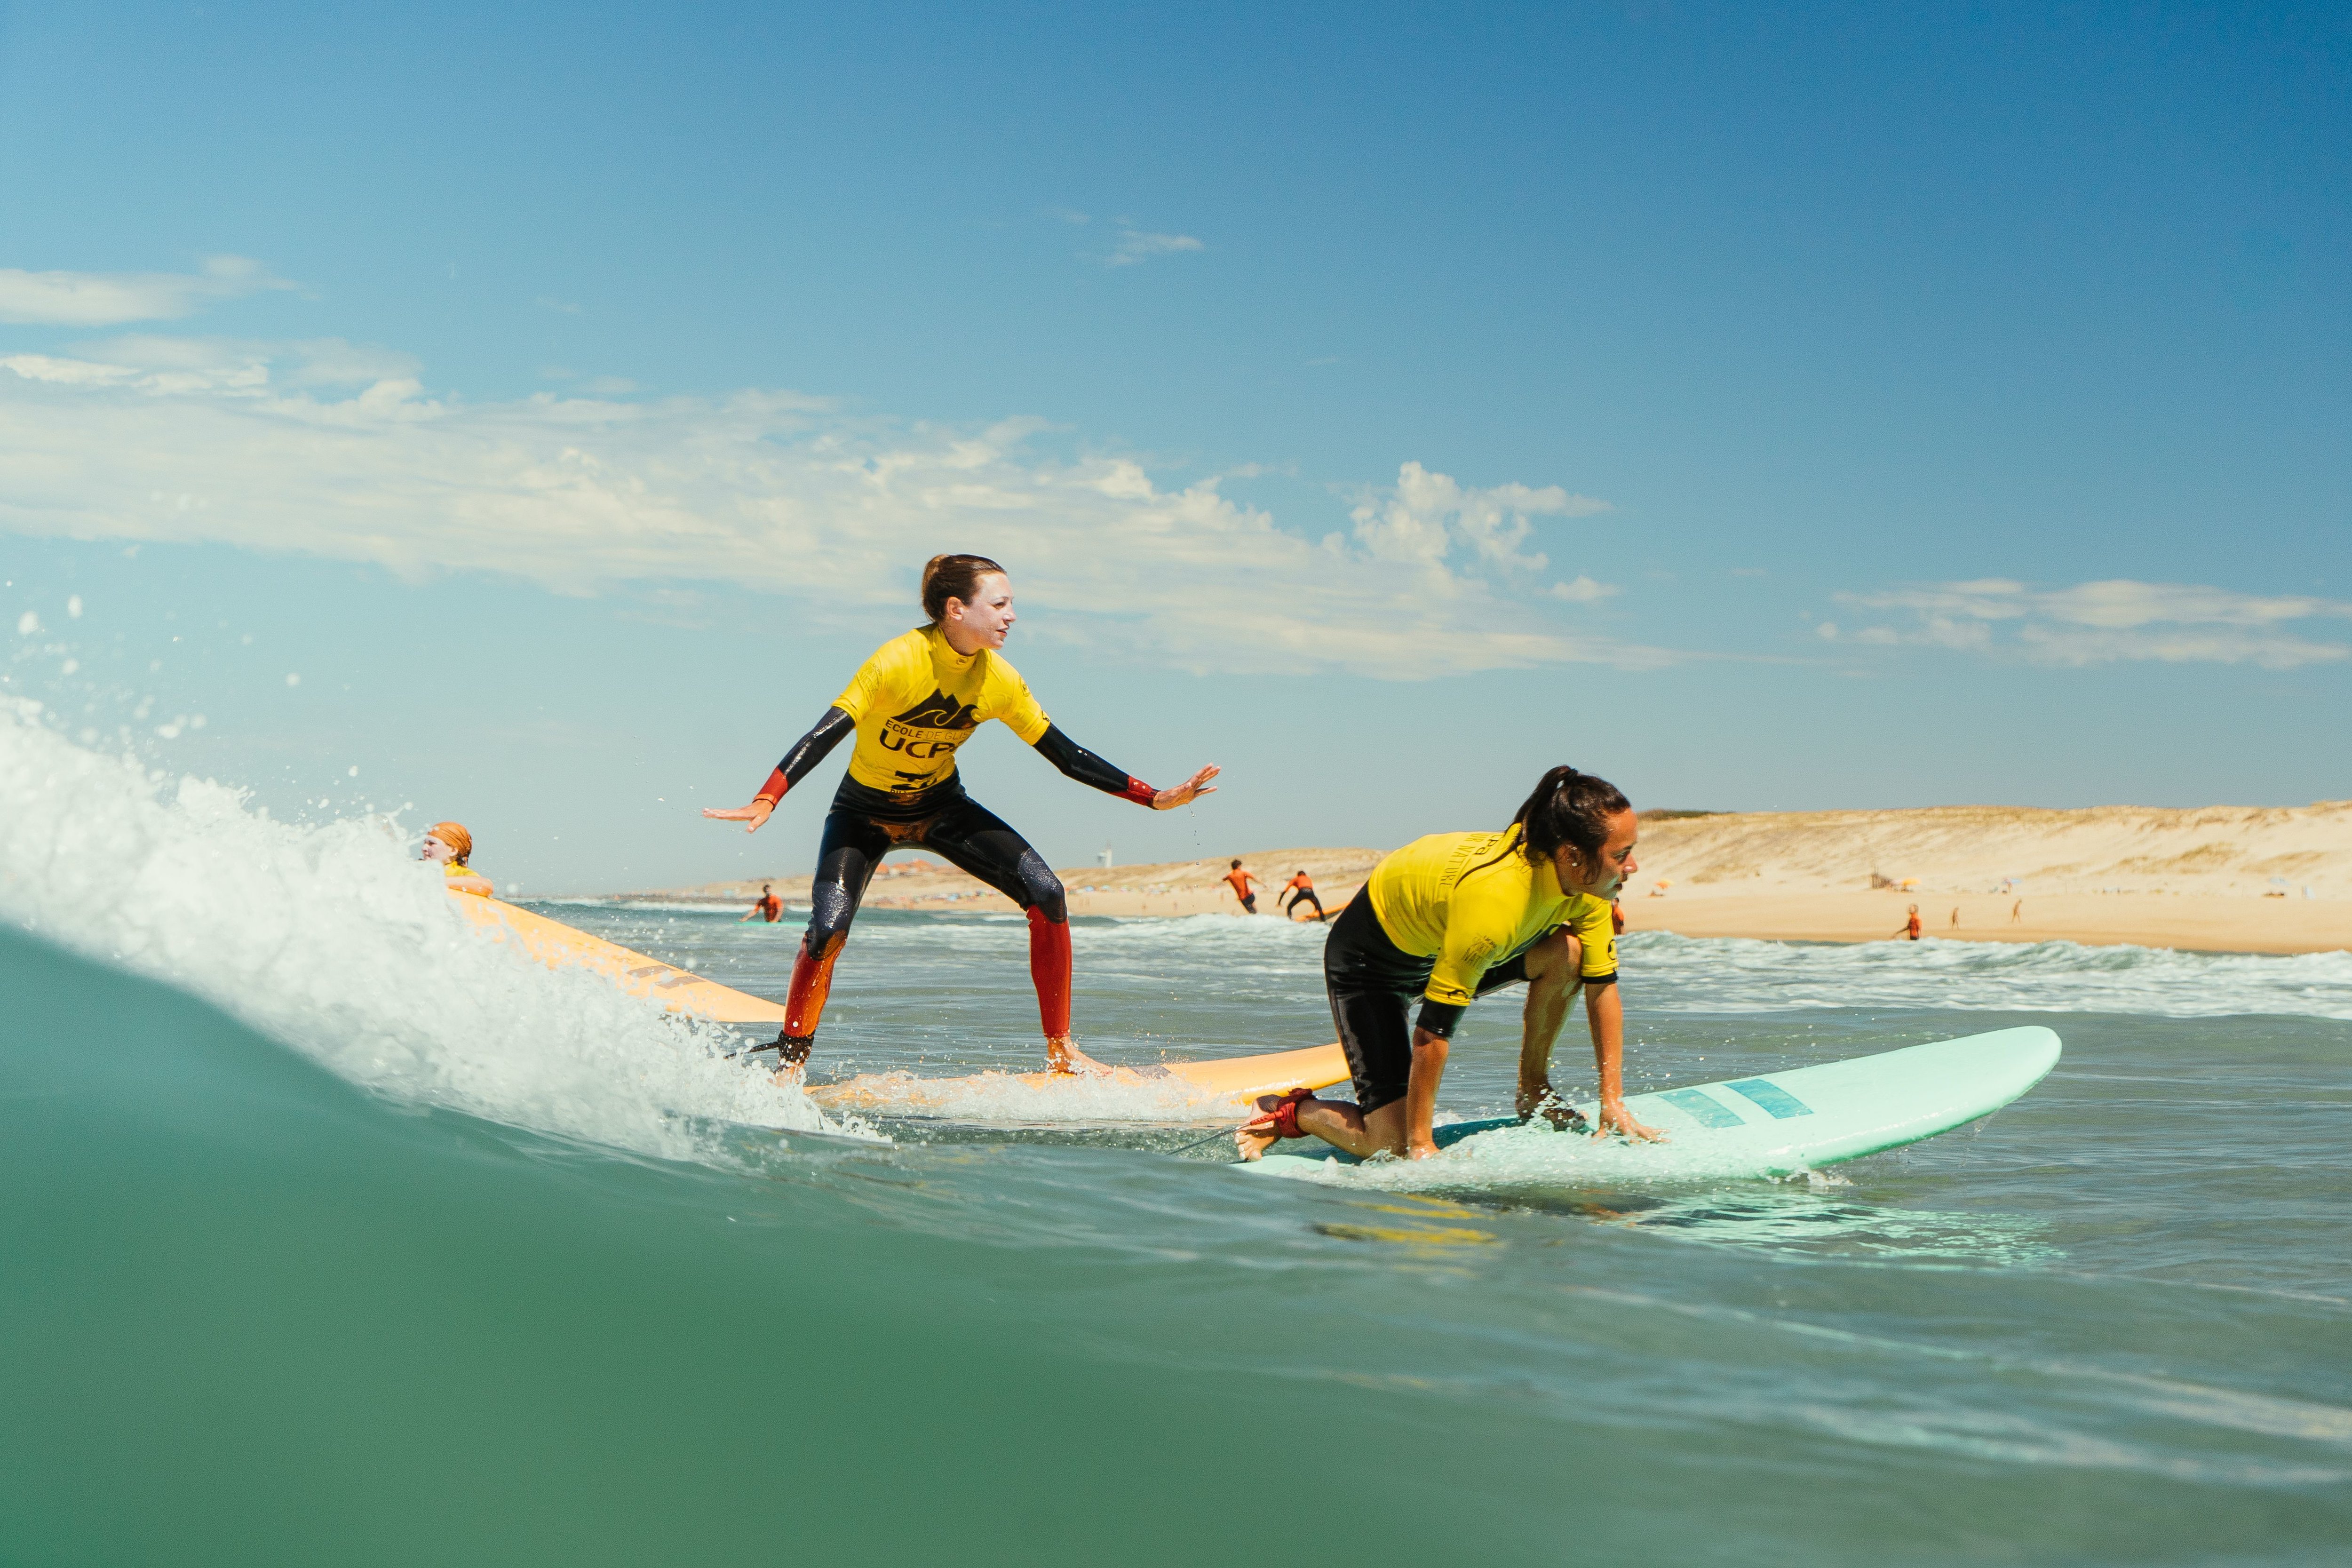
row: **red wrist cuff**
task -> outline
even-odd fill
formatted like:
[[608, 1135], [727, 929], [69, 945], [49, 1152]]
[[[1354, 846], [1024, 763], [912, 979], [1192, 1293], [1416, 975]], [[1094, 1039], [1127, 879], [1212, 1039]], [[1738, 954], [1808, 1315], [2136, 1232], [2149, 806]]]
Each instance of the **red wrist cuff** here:
[[1126, 789], [1122, 792], [1123, 797], [1148, 807], [1153, 805], [1158, 792], [1143, 781], [1131, 775], [1128, 779]]
[[781, 765], [774, 769], [754, 798], [767, 798], [773, 805], [779, 802], [789, 790], [790, 782]]

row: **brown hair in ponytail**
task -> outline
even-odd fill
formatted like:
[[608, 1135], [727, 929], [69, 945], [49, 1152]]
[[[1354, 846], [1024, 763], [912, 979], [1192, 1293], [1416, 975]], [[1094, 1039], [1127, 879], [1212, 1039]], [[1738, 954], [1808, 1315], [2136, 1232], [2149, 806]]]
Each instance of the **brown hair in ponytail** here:
[[1004, 569], [992, 559], [973, 554], [942, 554], [932, 557], [922, 571], [920, 595], [922, 605], [935, 626], [943, 620], [948, 601], [951, 598], [972, 603], [980, 578], [990, 574], [1004, 574]]
[[1609, 832], [1609, 818], [1632, 808], [1630, 801], [1613, 784], [1563, 764], [1547, 771], [1513, 820], [1524, 830], [1519, 850], [1538, 866], [1552, 858], [1562, 846], [1574, 847], [1597, 865]]

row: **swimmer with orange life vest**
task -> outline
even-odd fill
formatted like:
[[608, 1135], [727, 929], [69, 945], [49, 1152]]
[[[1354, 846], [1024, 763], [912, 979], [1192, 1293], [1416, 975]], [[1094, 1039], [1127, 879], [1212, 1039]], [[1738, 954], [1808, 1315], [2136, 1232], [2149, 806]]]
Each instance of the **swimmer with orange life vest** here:
[[420, 858], [429, 863], [441, 864], [446, 890], [489, 898], [495, 891], [492, 882], [472, 871], [468, 864], [472, 845], [471, 834], [458, 823], [444, 821], [429, 828], [421, 847]]
[[1237, 858], [1231, 861], [1231, 870], [1221, 879], [1229, 884], [1246, 914], [1255, 915], [1255, 886], [1259, 879], [1244, 868], [1242, 861]]
[[1170, 810], [1213, 791], [1217, 766], [1203, 767], [1180, 786], [1159, 791], [1076, 744], [1051, 721], [1001, 651], [1017, 617], [1005, 569], [983, 556], [937, 555], [924, 568], [919, 596], [929, 620], [877, 648], [814, 727], [791, 748], [748, 805], [702, 813], [759, 830], [782, 798], [845, 740], [854, 740], [850, 762], [824, 822], [812, 893], [812, 914], [791, 979], [785, 1024], [774, 1046], [782, 1067], [796, 1068], [807, 1061], [826, 1000], [833, 971], [875, 868], [891, 849], [921, 846], [1010, 898], [1027, 912], [1031, 966], [1052, 1071], [1100, 1068], [1073, 1043], [1070, 1020], [1071, 947], [1064, 886], [1023, 836], [965, 794], [955, 754], [983, 722], [999, 719], [1069, 778], [1150, 809]]

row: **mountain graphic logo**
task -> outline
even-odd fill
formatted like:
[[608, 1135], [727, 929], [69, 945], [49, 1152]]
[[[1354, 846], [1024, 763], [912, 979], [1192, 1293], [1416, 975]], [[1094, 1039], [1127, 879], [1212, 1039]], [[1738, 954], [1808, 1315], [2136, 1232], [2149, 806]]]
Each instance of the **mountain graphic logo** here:
[[932, 695], [893, 719], [892, 722], [911, 728], [952, 731], [976, 729], [976, 708], [964, 704], [938, 689]]

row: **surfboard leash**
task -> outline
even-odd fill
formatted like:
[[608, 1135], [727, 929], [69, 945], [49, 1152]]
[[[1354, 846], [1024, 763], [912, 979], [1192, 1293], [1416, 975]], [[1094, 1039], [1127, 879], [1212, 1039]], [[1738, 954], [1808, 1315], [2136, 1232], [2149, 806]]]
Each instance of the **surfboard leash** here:
[[1231, 1129], [1222, 1129], [1183, 1145], [1171, 1152], [1171, 1157], [1181, 1155], [1222, 1138], [1230, 1138], [1236, 1134], [1246, 1122]]

